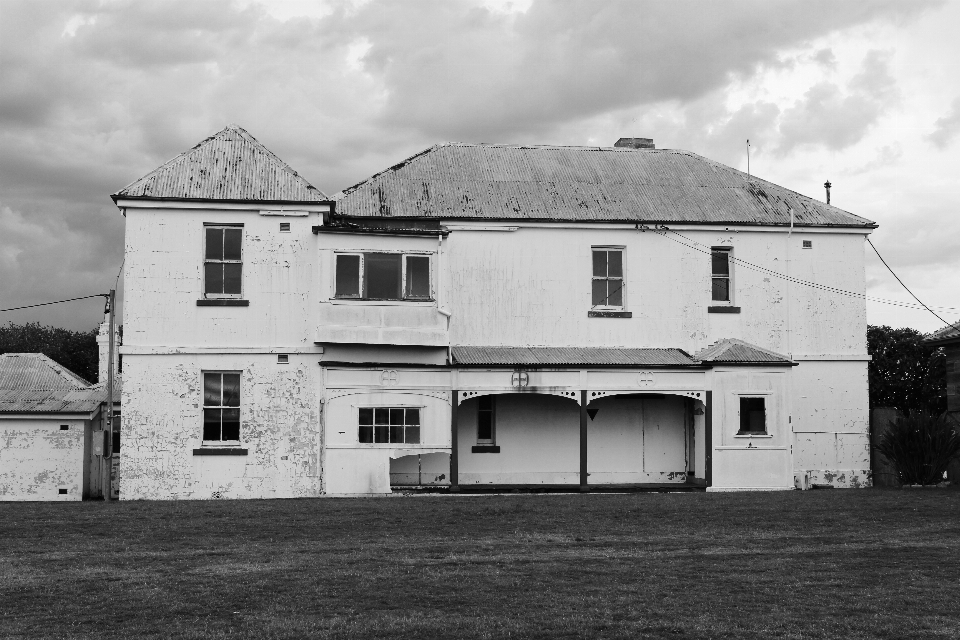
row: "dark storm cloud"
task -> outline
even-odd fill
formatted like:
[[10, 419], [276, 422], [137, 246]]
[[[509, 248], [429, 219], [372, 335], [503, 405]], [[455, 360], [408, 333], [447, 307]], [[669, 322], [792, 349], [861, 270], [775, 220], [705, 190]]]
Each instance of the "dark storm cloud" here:
[[[355, 7], [339, 6], [323, 19], [276, 20], [256, 5], [243, 8], [225, 0], [105, 1], [44, 2], [0, 0], [0, 308], [100, 292], [113, 285], [123, 254], [123, 219], [107, 196], [233, 121], [243, 126], [318, 187], [332, 193], [431, 144], [444, 140], [583, 143], [578, 120], [673, 100], [723, 124], [704, 133], [707, 150], [754, 131], [773, 138], [780, 109], [772, 103], [756, 103], [727, 114], [704, 102], [736, 77], [748, 77], [764, 67], [782, 65], [781, 52], [831, 32], [878, 20], [901, 20], [917, 14], [930, 4], [893, 2], [534, 2], [526, 13], [506, 14], [459, 2], [372, 2]], [[78, 329], [94, 324], [100, 311], [96, 303], [89, 311], [47, 306], [42, 316], [4, 315], [0, 322], [38, 317]], [[877, 102], [884, 82], [878, 76], [848, 90]], [[842, 104], [848, 94], [828, 93], [817, 104]], [[836, 141], [836, 135], [804, 140], [799, 135], [794, 143]]]
[[960, 134], [960, 98], [956, 98], [953, 103], [951, 109], [947, 114], [936, 121], [934, 131], [925, 137], [939, 149], [946, 149], [957, 135]]

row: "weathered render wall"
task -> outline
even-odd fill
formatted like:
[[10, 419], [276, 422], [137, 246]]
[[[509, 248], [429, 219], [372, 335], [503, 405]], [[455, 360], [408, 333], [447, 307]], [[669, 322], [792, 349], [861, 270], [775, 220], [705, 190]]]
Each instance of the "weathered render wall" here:
[[0, 419], [0, 501], [78, 501], [82, 499], [84, 491], [85, 442], [90, 428], [89, 421], [78, 419], [22, 418], [11, 417]]
[[[124, 358], [122, 467], [120, 499], [148, 499], [273, 498], [318, 496], [322, 489], [322, 432], [320, 426], [320, 368], [313, 354], [289, 354], [289, 364], [278, 364], [274, 354], [224, 354], [213, 354], [128, 356]], [[240, 447], [248, 449], [248, 455], [194, 455], [202, 444], [203, 404], [202, 371], [241, 371], [240, 429]]]
[[[735, 258], [787, 275], [854, 292], [864, 292], [863, 233], [798, 232], [745, 230], [681, 230], [684, 237], [603, 225], [578, 228], [512, 227], [516, 231], [470, 231], [454, 228], [444, 246], [444, 285], [451, 312], [451, 344], [497, 345], [678, 347], [693, 353], [723, 338], [738, 338], [781, 353], [865, 356], [865, 308], [862, 299], [817, 290], [738, 264], [734, 265], [734, 306], [740, 307], [740, 313], [710, 313], [710, 246], [733, 246]], [[591, 248], [595, 246], [622, 246], [625, 250], [625, 310], [633, 313], [633, 318], [588, 318], [591, 300]], [[813, 241], [813, 249], [801, 249], [803, 239]], [[674, 240], [693, 245], [706, 253], [686, 247]]]

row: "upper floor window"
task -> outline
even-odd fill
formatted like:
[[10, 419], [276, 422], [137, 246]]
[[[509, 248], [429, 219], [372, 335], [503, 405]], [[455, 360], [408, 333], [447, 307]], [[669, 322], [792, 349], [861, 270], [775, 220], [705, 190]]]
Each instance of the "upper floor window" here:
[[622, 310], [624, 306], [624, 248], [593, 247], [592, 252], [593, 273], [592, 278], [592, 308]]
[[239, 298], [242, 293], [242, 245], [243, 227], [234, 225], [206, 225], [205, 230], [204, 269], [204, 295], [208, 298]]
[[238, 442], [240, 438], [240, 390], [241, 376], [240, 372], [203, 372], [203, 441], [211, 443]]
[[712, 279], [712, 300], [718, 302], [732, 302], [732, 277], [731, 260], [732, 248], [728, 247], [711, 247]]
[[379, 252], [367, 253], [336, 253], [335, 297], [347, 299], [392, 300], [431, 300], [430, 273], [430, 259], [428, 255]]

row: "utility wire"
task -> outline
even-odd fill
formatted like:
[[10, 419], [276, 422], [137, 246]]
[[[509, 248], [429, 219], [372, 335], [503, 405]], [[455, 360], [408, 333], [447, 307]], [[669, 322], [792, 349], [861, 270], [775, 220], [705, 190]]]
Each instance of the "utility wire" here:
[[25, 309], [56, 304], [73, 301], [99, 297], [107, 297], [107, 294], [96, 294], [92, 295], [51, 302], [42, 303], [6, 309], [0, 309], [0, 312], [4, 312]]

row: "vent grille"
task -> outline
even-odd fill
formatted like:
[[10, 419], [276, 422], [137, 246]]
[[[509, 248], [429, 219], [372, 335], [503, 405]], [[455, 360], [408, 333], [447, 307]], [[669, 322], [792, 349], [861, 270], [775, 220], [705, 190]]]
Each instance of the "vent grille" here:
[[290, 232], [291, 230], [291, 223], [287, 222], [281, 222], [280, 225], [280, 231], [283, 232]]
[[803, 240], [802, 243], [802, 248], [805, 249], [812, 249], [813, 243], [812, 245], [812, 240]]
[[278, 364], [288, 364], [289, 362], [289, 358], [288, 354], [278, 354], [277, 359]]

